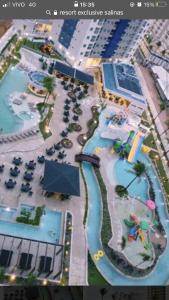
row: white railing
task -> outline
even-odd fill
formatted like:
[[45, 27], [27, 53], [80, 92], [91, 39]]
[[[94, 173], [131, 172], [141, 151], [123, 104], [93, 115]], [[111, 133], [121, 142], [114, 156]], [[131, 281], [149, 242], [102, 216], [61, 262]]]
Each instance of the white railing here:
[[16, 32], [16, 31], [13, 26], [9, 29], [8, 30], [1, 38], [0, 49], [0, 54], [1, 52], [5, 46]]

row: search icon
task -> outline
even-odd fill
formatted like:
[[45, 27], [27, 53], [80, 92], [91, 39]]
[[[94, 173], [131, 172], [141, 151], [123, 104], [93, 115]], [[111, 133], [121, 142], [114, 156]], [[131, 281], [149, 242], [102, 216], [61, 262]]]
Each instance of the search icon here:
[[47, 15], [51, 15], [51, 11], [50, 10], [46, 10], [46, 13]]

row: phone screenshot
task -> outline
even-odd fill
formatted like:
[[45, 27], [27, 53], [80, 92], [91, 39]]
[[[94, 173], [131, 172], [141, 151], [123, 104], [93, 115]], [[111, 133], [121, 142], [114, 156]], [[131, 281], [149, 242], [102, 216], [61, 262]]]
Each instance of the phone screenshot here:
[[102, 300], [133, 299], [167, 299], [167, 286], [169, 282], [169, 89], [169, 1], [123, 0], [63, 1], [26, 0], [22, 1], [0, 0], [0, 291], [2, 300], [32, 299], [98, 299]]

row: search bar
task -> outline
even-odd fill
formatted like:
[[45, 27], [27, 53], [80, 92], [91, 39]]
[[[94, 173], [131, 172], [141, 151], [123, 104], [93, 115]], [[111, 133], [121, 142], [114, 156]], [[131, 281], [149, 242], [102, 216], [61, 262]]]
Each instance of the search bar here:
[[51, 10], [46, 10], [46, 14], [48, 15], [51, 15]]

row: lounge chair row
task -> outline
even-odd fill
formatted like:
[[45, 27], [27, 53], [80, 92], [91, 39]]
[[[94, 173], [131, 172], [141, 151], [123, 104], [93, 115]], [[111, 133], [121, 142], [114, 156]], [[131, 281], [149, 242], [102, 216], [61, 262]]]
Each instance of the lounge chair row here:
[[36, 135], [38, 135], [36, 134], [40, 131], [36, 130], [30, 130], [26, 132], [25, 132], [15, 135], [3, 137], [0, 138], [0, 144], [9, 143], [25, 139], [26, 138]]

